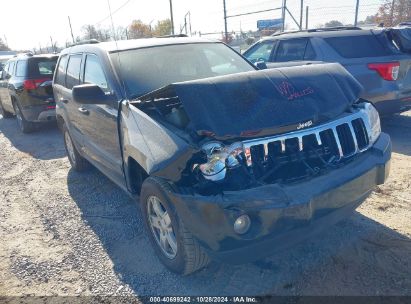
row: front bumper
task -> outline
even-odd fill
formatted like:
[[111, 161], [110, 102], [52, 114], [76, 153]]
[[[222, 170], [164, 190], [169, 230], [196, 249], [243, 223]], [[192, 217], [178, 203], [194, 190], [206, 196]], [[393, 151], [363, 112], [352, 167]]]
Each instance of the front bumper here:
[[[384, 183], [389, 173], [391, 150], [391, 144], [389, 135], [382, 133], [377, 142], [368, 150], [360, 154], [353, 160], [344, 166], [328, 173], [297, 184], [287, 185], [272, 184], [246, 190], [233, 192], [226, 192], [221, 195], [209, 196], [169, 193], [171, 199], [179, 215], [186, 227], [196, 238], [212, 258], [232, 263], [240, 263], [256, 260], [297, 243], [333, 224], [349, 216], [358, 205], [362, 203], [377, 185]], [[233, 225], [236, 218], [242, 214], [248, 214], [253, 222], [249, 231], [244, 235], [239, 235], [234, 232]]]

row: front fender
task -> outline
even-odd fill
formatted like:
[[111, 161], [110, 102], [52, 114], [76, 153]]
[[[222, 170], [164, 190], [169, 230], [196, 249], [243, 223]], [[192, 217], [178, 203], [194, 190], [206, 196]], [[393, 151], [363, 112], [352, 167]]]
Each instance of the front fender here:
[[197, 150], [187, 142], [167, 128], [153, 119], [148, 115], [127, 102], [123, 102], [120, 116], [121, 134], [123, 146], [123, 156], [126, 168], [128, 165], [128, 159], [133, 158], [145, 171], [148, 175], [157, 176], [175, 182], [180, 180], [182, 171], [185, 169], [187, 162]]

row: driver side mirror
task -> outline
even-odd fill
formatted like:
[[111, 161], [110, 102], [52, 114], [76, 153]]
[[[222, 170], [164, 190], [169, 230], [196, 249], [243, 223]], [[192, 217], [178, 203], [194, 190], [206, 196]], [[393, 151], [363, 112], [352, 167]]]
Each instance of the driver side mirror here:
[[107, 102], [112, 100], [110, 93], [106, 94], [98, 85], [94, 84], [84, 84], [78, 85], [73, 87], [72, 92], [72, 96], [74, 101], [81, 104], [103, 104]]
[[3, 70], [1, 71], [0, 72], [0, 80], [4, 80], [5, 76], [4, 78], [5, 74], [5, 71]]
[[266, 61], [258, 61], [253, 64], [260, 70], [263, 70], [268, 68], [265, 62]]

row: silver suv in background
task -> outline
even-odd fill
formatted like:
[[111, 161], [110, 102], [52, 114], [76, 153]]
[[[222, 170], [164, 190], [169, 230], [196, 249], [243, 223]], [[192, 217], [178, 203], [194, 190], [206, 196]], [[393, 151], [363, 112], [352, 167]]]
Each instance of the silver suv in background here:
[[404, 111], [411, 107], [411, 53], [407, 53], [393, 38], [391, 29], [363, 29], [356, 27], [337, 27], [276, 34], [262, 39], [245, 51], [243, 55], [253, 63], [264, 61], [268, 68], [313, 64], [327, 62], [337, 62], [344, 66], [362, 85], [364, 89], [361, 97], [372, 102], [383, 116]]

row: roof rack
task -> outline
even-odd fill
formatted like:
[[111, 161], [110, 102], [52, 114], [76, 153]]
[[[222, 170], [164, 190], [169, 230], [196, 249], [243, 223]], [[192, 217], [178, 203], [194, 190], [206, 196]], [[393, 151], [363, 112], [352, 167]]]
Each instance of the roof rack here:
[[315, 32], [332, 31], [349, 30], [363, 30], [359, 27], [353, 26], [339, 26], [335, 27], [329, 27], [314, 29], [310, 29], [306, 31], [310, 32]]
[[27, 52], [25, 53], [20, 53], [13, 56], [14, 57], [21, 57], [23, 56], [32, 57], [35, 55], [31, 52]]
[[185, 34], [176, 34], [174, 35], [167, 35], [154, 37], [157, 38], [184, 38], [189, 36]]
[[322, 32], [333, 31], [352, 30], [362, 30], [362, 28], [354, 26], [338, 26], [336, 27], [330, 27], [318, 28], [303, 30], [290, 31], [278, 33], [275, 33], [271, 36], [277, 36], [285, 34], [302, 33]]
[[91, 44], [97, 44], [101, 42], [95, 39], [90, 39], [88, 40], [83, 40], [69, 45], [70, 47], [78, 45]]

